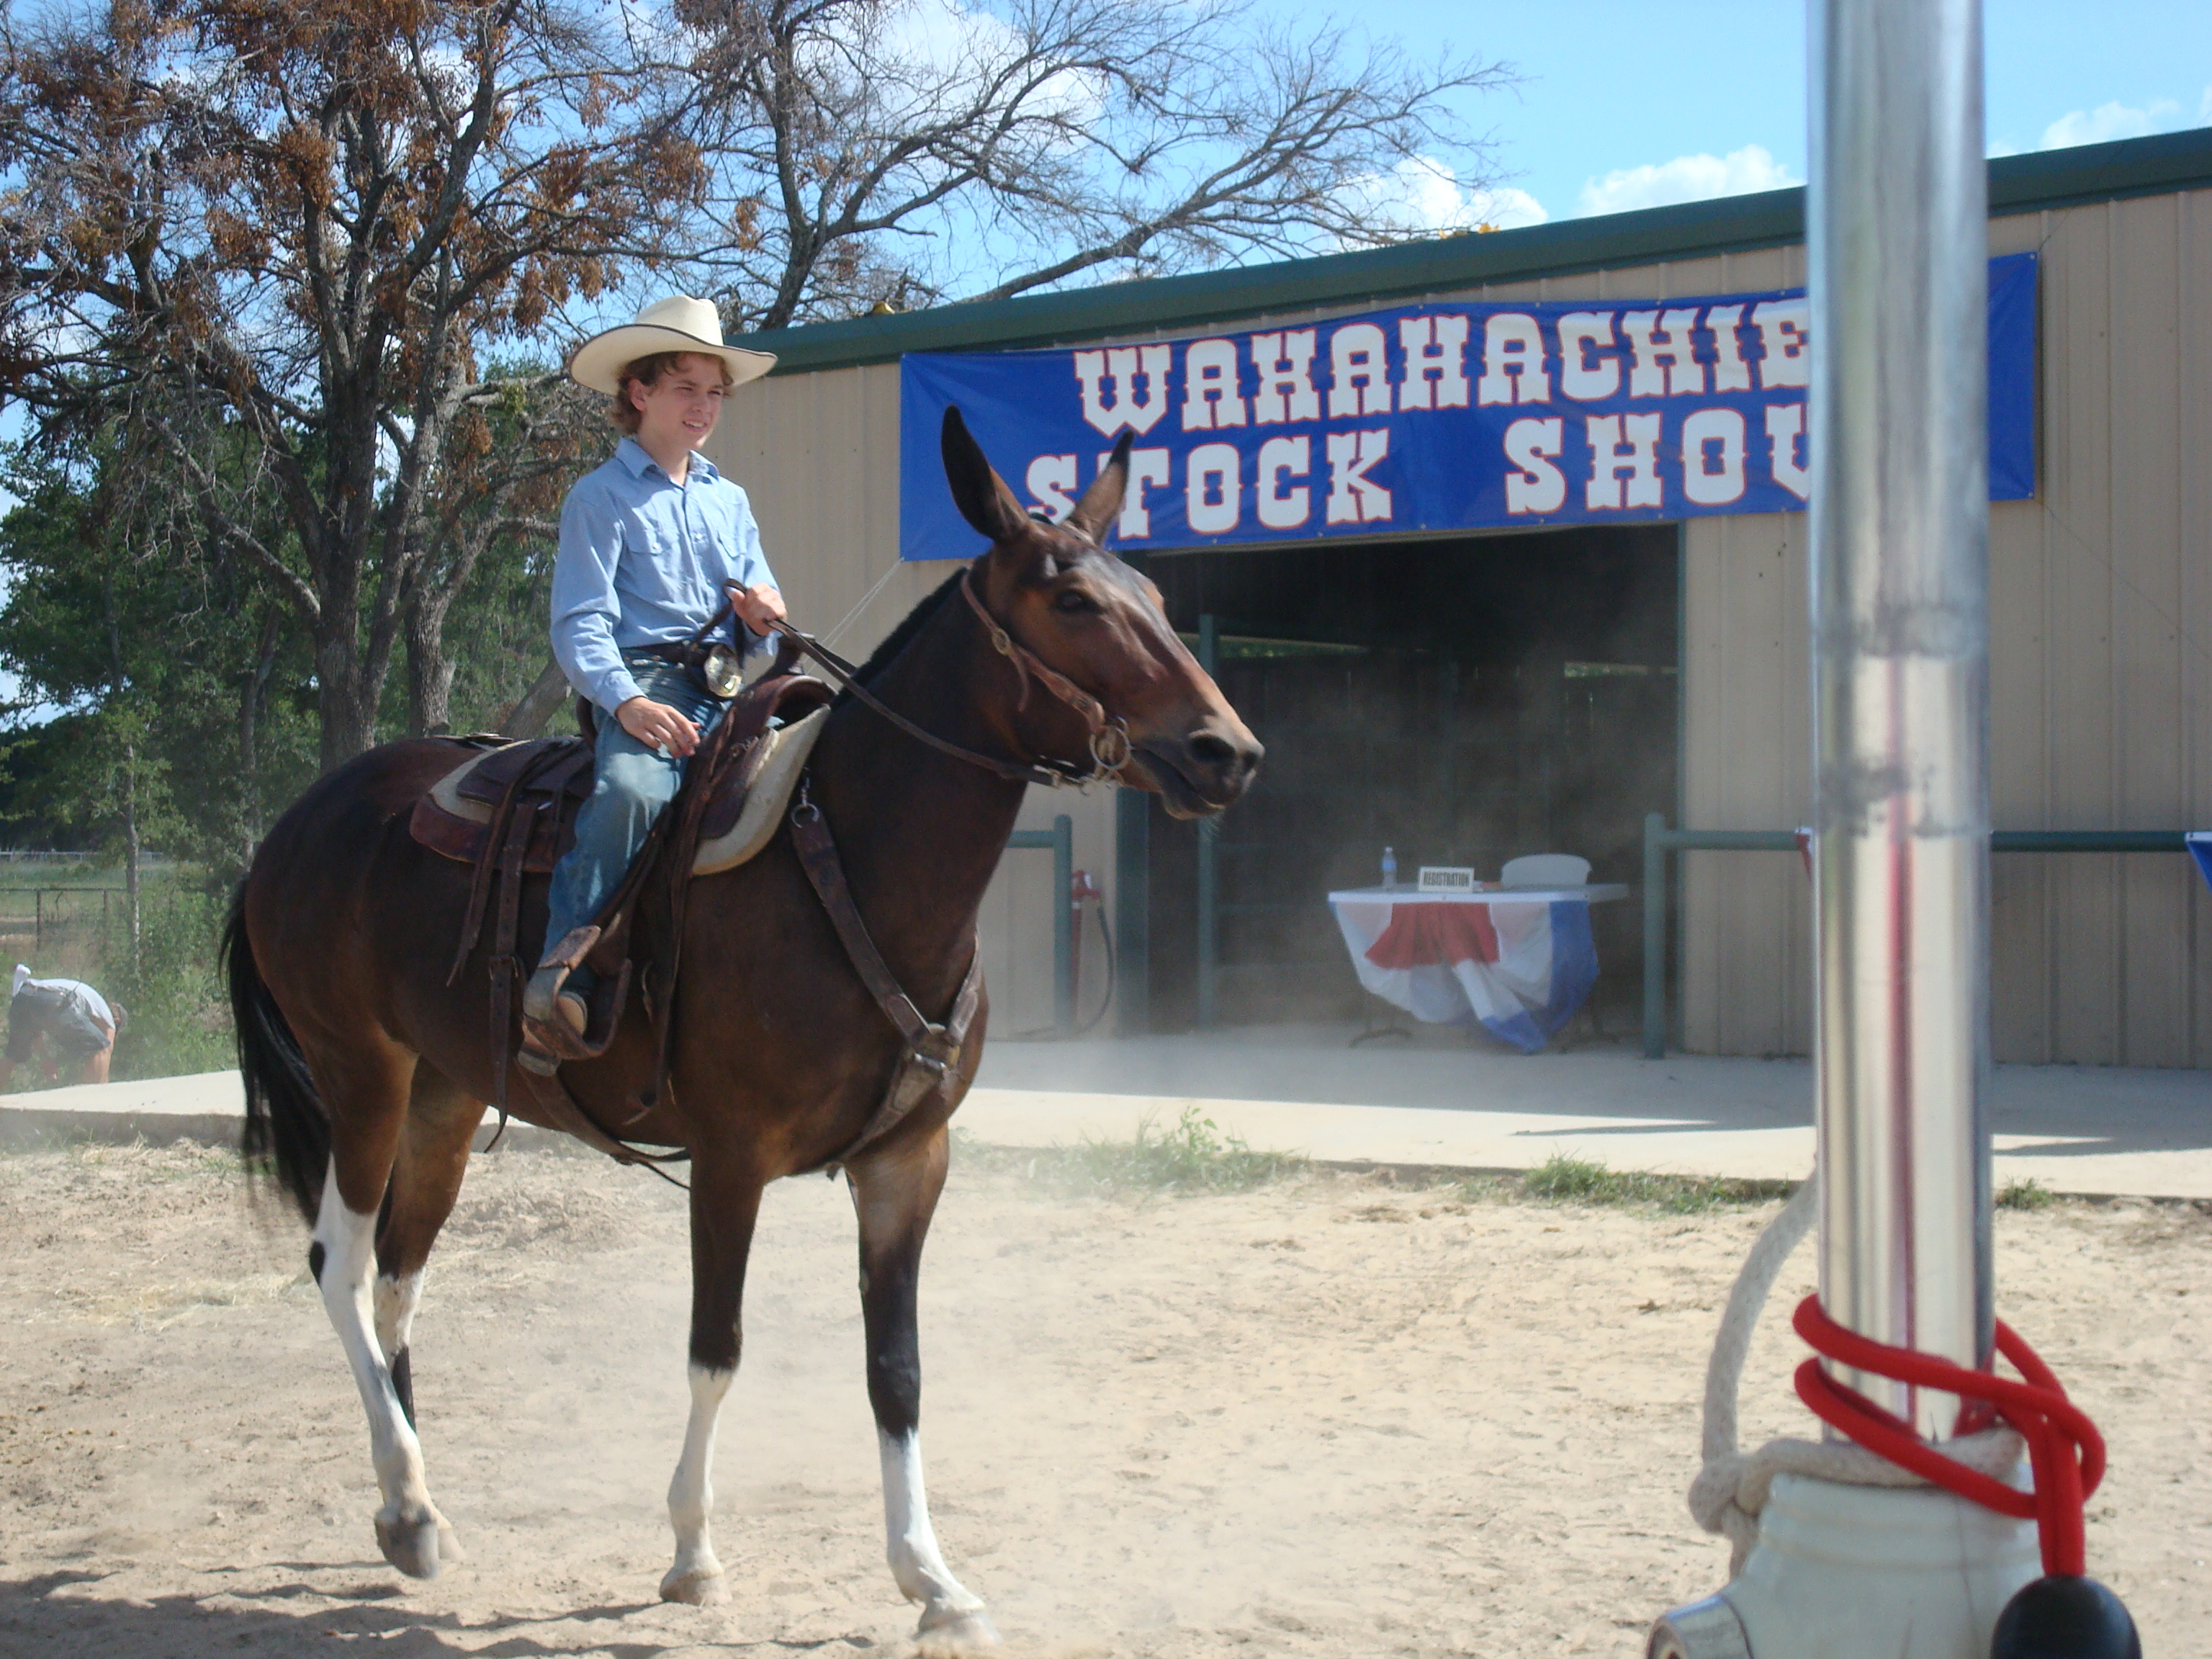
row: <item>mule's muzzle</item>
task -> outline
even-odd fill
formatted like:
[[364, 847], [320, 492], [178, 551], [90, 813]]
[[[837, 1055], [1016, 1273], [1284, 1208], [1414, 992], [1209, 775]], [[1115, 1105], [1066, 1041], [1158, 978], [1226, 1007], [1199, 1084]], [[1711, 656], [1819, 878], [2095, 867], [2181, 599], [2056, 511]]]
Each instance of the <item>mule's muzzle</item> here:
[[1134, 759], [1155, 786], [1169, 814], [1182, 819], [1213, 816], [1234, 804], [1249, 789], [1264, 755], [1264, 747], [1243, 726], [1211, 720], [1176, 738], [1148, 735], [1133, 743]]

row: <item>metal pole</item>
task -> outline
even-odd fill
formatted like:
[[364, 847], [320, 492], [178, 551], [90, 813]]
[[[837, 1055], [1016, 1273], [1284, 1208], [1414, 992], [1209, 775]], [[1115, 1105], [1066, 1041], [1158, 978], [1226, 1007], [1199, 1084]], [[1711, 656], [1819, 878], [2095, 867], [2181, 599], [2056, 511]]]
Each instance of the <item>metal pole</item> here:
[[[1815, 779], [1818, 1141], [1822, 1171], [1820, 1292], [1831, 1316], [1875, 1339], [1976, 1365], [1988, 1363], [1992, 1340], [1987, 1075], [1988, 809], [1987, 770], [1986, 209], [1979, 0], [1821, 0], [1814, 16], [1809, 205], [1811, 534]], [[1838, 1367], [1840, 1379], [1935, 1438], [1959, 1431], [1959, 1401]]]
[[1062, 1036], [1072, 1035], [1075, 1025], [1074, 918], [1072, 888], [1073, 870], [1072, 817], [1066, 813], [1055, 815], [1053, 826], [1054, 991], [1055, 1024]]
[[1650, 1060], [1664, 1058], [1666, 1044], [1666, 848], [1662, 838], [1666, 827], [1663, 815], [1655, 812], [1645, 815], [1644, 831], [1643, 1006], [1644, 1056]]
[[[1197, 1027], [1210, 1030], [1216, 1023], [1218, 943], [1218, 817], [1201, 818], [1197, 826], [1196, 868], [1197, 904]], [[1199, 647], [1196, 653], [1200, 665], [1210, 676], [1215, 674], [1218, 636], [1216, 617], [1206, 612], [1199, 618]]]
[[1114, 948], [1116, 952], [1116, 1031], [1125, 1039], [1150, 1036], [1149, 963], [1150, 868], [1149, 845], [1151, 795], [1130, 787], [1115, 791], [1115, 922]]

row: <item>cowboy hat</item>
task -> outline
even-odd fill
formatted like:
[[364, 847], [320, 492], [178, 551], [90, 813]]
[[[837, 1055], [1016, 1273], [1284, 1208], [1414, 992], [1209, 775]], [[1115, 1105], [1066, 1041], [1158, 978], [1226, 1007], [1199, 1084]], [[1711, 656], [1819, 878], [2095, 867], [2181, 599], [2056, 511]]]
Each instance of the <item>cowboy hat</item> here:
[[719, 357], [727, 367], [733, 384], [741, 384], [765, 374], [777, 361], [774, 355], [723, 345], [717, 307], [710, 301], [678, 295], [644, 307], [631, 323], [602, 331], [580, 345], [571, 357], [568, 371], [571, 378], [586, 387], [610, 394], [618, 394], [620, 370], [641, 357], [664, 352], [697, 353]]

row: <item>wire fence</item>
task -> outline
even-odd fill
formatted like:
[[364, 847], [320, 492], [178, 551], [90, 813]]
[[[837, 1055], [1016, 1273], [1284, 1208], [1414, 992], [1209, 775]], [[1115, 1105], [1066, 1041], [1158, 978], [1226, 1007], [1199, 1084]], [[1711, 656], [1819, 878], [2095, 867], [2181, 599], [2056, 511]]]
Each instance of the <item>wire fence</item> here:
[[[59, 887], [0, 888], [0, 943], [15, 949], [26, 945], [37, 955], [67, 945], [97, 944], [102, 951], [129, 923], [128, 890], [120, 887]], [[141, 917], [150, 906], [142, 890]]]

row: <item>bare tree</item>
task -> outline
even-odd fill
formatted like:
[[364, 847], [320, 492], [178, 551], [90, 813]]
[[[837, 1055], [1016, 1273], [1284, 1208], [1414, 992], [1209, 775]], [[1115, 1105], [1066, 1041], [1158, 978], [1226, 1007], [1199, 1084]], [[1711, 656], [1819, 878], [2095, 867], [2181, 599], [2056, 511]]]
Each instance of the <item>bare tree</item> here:
[[963, 10], [954, 0], [680, 0], [678, 12], [697, 45], [682, 67], [696, 79], [701, 147], [724, 159], [715, 175], [732, 233], [727, 309], [741, 323], [762, 328], [949, 297], [1000, 298], [1081, 277], [1146, 274], [1379, 244], [1447, 228], [1412, 210], [1404, 185], [1479, 188], [1492, 182], [1486, 143], [1468, 137], [1450, 109], [1454, 98], [1511, 84], [1510, 68], [1467, 58], [1416, 67], [1395, 45], [1365, 45], [1332, 23], [1296, 29], [1265, 22], [1237, 0], [1012, 0], [999, 10]]
[[[122, 415], [165, 448], [214, 536], [264, 570], [313, 640], [326, 769], [372, 744], [387, 671], [409, 611], [431, 627], [467, 563], [469, 537], [499, 532], [501, 492], [543, 477], [526, 466], [495, 478], [468, 465], [485, 408], [508, 394], [478, 372], [479, 356], [500, 341], [532, 336], [570, 299], [595, 300], [633, 262], [668, 258], [705, 192], [708, 169], [676, 116], [682, 99], [591, 14], [534, 0], [350, 0], [343, 8], [257, 0], [120, 0], [106, 6], [54, 8], [5, 38], [0, 161], [15, 184], [0, 206], [0, 378], [50, 421]], [[235, 427], [251, 434], [258, 462], [242, 483], [205, 465], [212, 431]], [[258, 533], [247, 507], [258, 491], [279, 505], [283, 538]], [[442, 486], [476, 475], [490, 494], [464, 503]]]
[[[553, 506], [592, 447], [594, 413], [543, 374], [496, 369], [653, 290], [715, 291], [733, 323], [756, 327], [1119, 276], [1372, 244], [1440, 228], [1434, 213], [1408, 211], [1403, 184], [1483, 183], [1486, 151], [1456, 126], [1453, 100], [1508, 82], [1505, 69], [1470, 60], [1422, 66], [1329, 27], [1271, 27], [1231, 0], [51, 0], [24, 17], [0, 11], [0, 391], [33, 408], [45, 434], [126, 429], [199, 520], [202, 544], [258, 571], [311, 648], [324, 768], [373, 744], [392, 663], [404, 652], [410, 727], [446, 722], [454, 675], [443, 635], [453, 605], [500, 538], [550, 535]], [[249, 678], [240, 736], [250, 753], [259, 680]]]

